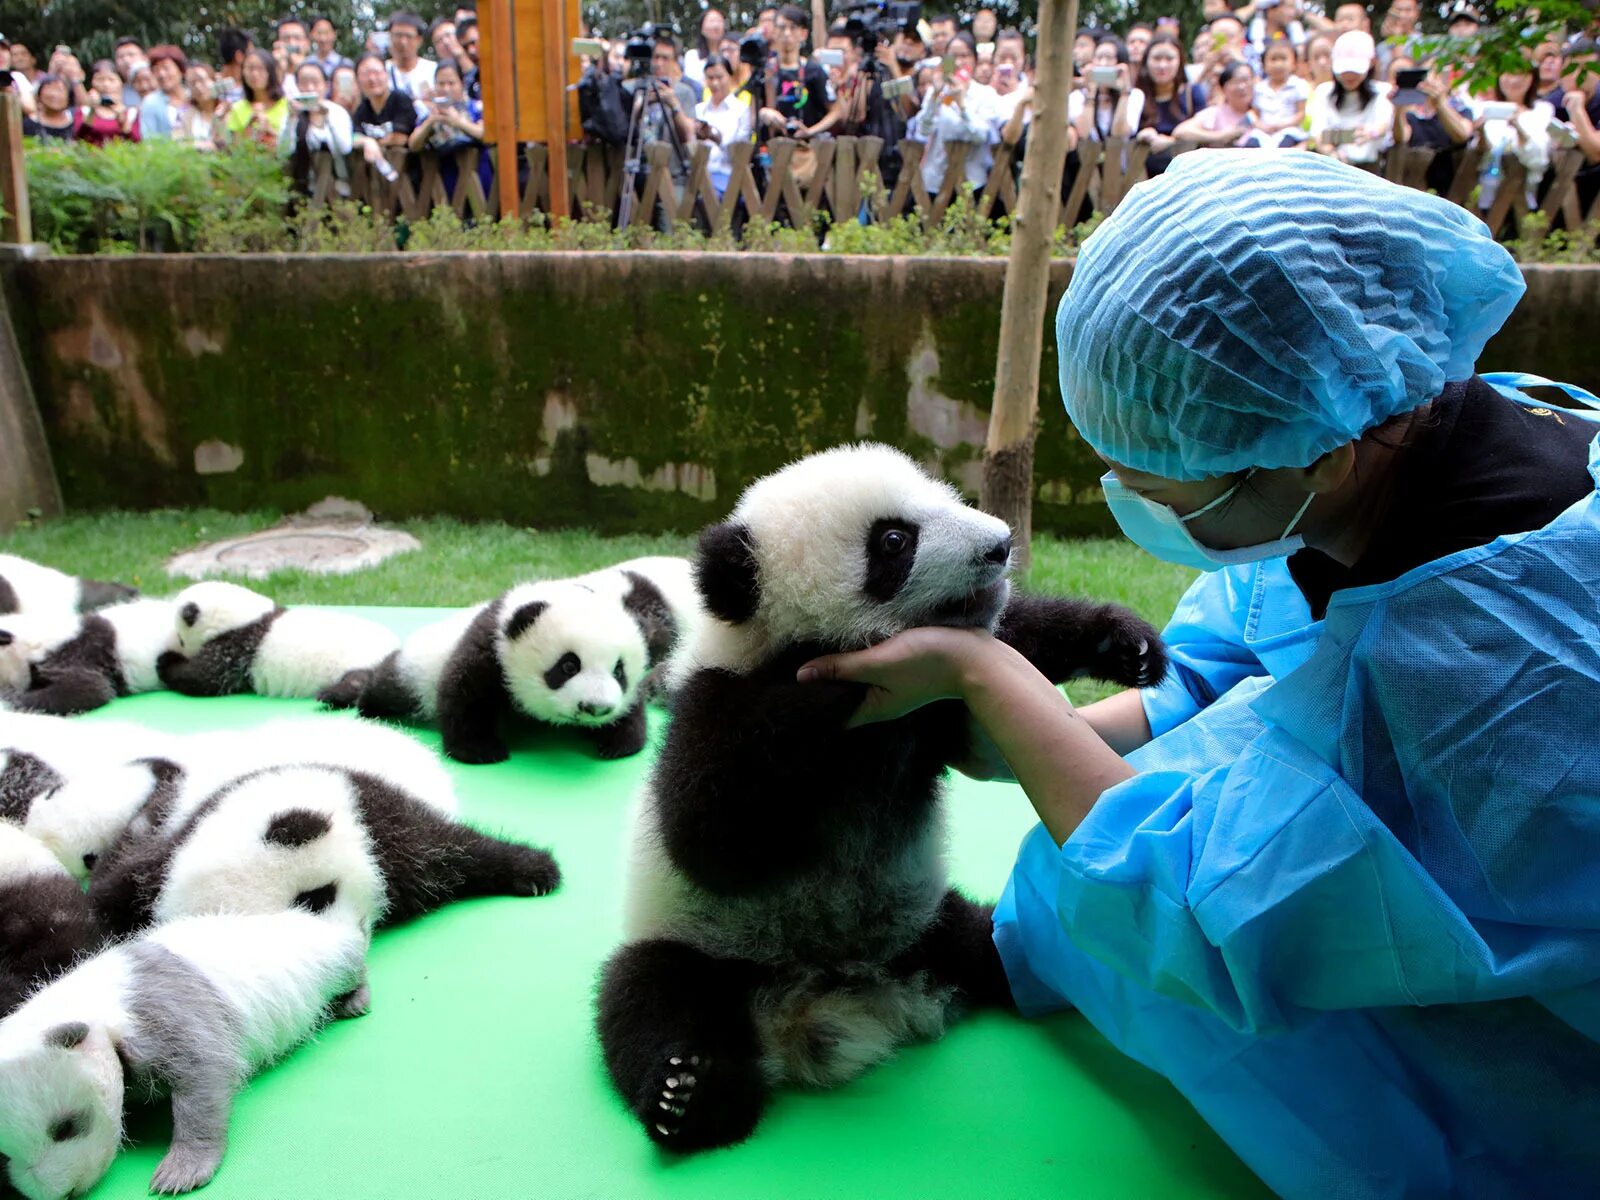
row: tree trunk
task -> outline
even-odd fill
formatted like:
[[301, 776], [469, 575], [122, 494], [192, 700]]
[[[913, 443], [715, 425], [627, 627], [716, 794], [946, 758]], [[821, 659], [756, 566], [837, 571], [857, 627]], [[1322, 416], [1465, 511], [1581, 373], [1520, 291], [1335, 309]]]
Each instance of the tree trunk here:
[[981, 506], [1012, 525], [1017, 567], [1025, 569], [1031, 561], [1032, 474], [1043, 329], [1048, 291], [1051, 246], [1061, 211], [1061, 182], [1067, 151], [1067, 100], [1072, 74], [1071, 52], [1079, 11], [1078, 0], [1042, 0], [1040, 14], [1034, 106], [1005, 281], [995, 387], [985, 452]]

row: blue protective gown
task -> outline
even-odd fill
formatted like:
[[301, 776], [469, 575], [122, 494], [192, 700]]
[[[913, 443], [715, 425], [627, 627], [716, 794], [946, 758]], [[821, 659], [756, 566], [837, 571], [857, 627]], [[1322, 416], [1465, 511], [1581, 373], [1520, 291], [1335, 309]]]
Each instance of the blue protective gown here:
[[[1441, 558], [1388, 583], [1336, 593], [1317, 623], [1281, 559], [1206, 575], [1188, 591], [1169, 628], [1174, 672], [1144, 697], [1155, 739], [1130, 759], [1141, 774], [1107, 791], [1063, 847], [1038, 826], [1025, 841], [994, 922], [1016, 1000], [1028, 1014], [1074, 1005], [1123, 1052], [1168, 1077], [1268, 1185], [1285, 1196], [1574, 1196], [1600, 1193], [1600, 564], [1600, 494], [1591, 494], [1542, 529]], [[1600, 486], [1600, 438], [1589, 463]]]

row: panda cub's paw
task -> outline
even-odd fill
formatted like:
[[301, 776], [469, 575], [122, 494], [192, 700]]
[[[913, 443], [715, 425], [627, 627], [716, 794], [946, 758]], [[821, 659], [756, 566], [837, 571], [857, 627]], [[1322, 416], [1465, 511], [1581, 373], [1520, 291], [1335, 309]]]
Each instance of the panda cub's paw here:
[[636, 1113], [653, 1141], [667, 1149], [686, 1152], [735, 1144], [750, 1136], [764, 1108], [765, 1087], [758, 1065], [684, 1052], [666, 1056]]
[[220, 1166], [223, 1156], [221, 1146], [195, 1144], [174, 1144], [159, 1165], [151, 1181], [150, 1190], [155, 1195], [178, 1195], [193, 1191], [210, 1182]]
[[517, 846], [508, 870], [508, 894], [534, 897], [548, 895], [557, 889], [561, 880], [561, 872], [553, 856], [547, 852], [533, 847]]
[[1128, 687], [1150, 687], [1160, 682], [1167, 672], [1167, 658], [1158, 629], [1129, 612], [1117, 612], [1108, 622], [1102, 640], [1096, 648], [1097, 660], [1088, 673], [1096, 677]]
[[510, 757], [507, 745], [496, 738], [486, 737], [467, 739], [450, 739], [445, 742], [444, 748], [448, 756], [456, 761], [471, 765], [486, 765], [504, 762]]

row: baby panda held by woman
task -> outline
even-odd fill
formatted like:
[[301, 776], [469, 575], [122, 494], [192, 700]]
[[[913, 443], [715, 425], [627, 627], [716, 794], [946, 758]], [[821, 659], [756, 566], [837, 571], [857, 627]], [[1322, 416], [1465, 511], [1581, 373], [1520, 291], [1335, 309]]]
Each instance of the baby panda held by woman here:
[[752, 1132], [776, 1084], [833, 1085], [847, 1081], [909, 1040], [940, 1036], [953, 1007], [1010, 1006], [1009, 988], [991, 938], [991, 912], [948, 887], [945, 863], [941, 776], [971, 753], [965, 706], [944, 701], [892, 721], [848, 728], [866, 692], [862, 685], [834, 681], [799, 684], [797, 668], [819, 654], [865, 648], [910, 627], [940, 625], [992, 630], [1055, 682], [1086, 674], [1132, 687], [1154, 683], [1166, 667], [1156, 630], [1113, 604], [1018, 595], [1006, 581], [1011, 542], [1006, 524], [964, 505], [956, 493], [889, 448], [863, 445], [812, 456], [750, 486], [729, 520], [702, 533], [696, 577], [709, 618], [674, 663], [675, 717], [636, 814], [627, 903], [628, 942], [611, 957], [602, 975], [597, 1020], [606, 1063], [617, 1089], [652, 1139], [684, 1151], [738, 1142]]

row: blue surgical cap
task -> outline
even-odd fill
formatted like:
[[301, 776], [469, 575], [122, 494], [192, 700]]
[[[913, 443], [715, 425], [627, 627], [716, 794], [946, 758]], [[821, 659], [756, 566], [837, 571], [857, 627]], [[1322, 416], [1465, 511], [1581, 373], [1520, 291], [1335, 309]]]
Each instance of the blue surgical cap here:
[[1096, 451], [1122, 465], [1174, 480], [1201, 480], [1249, 468], [1302, 467], [1387, 420], [1436, 398], [1446, 382], [1468, 378], [1487, 340], [1499, 329], [1526, 289], [1518, 267], [1480, 220], [1457, 205], [1307, 151], [1226, 150], [1182, 154], [1161, 177], [1136, 187], [1085, 243], [1057, 316], [1062, 395], [1075, 427]]

